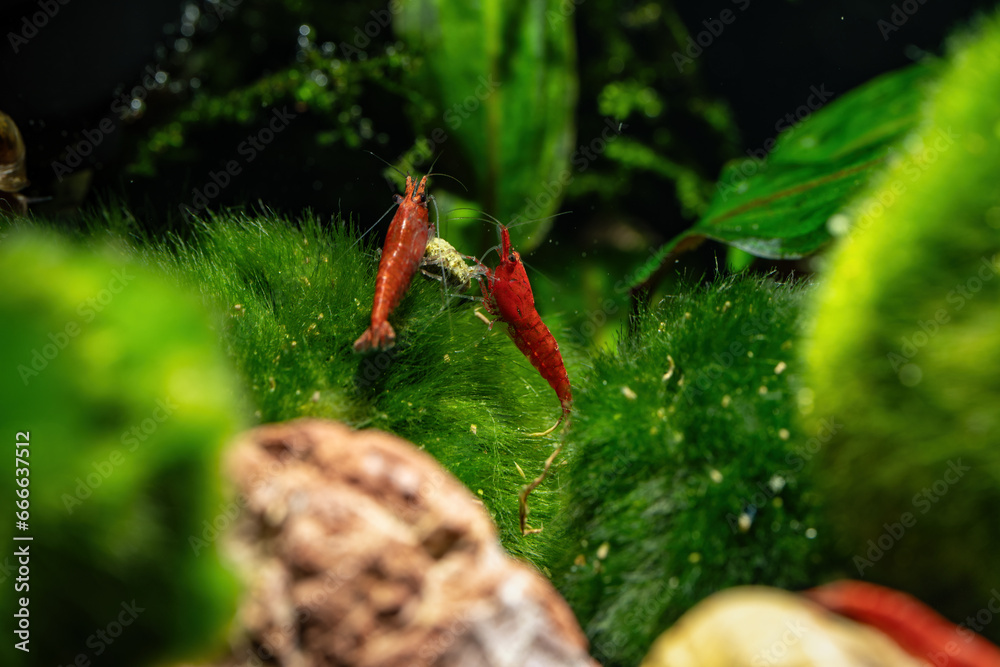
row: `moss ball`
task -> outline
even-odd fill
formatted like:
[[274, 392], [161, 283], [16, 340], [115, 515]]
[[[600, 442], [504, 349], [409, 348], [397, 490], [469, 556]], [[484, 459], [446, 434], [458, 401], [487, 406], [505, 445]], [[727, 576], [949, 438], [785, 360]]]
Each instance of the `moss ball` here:
[[[235, 585], [216, 557], [215, 540], [240, 510], [224, 497], [217, 466], [221, 446], [239, 427], [240, 410], [232, 378], [200, 303], [158, 275], [109, 248], [96, 253], [38, 233], [15, 232], [6, 239], [0, 256], [0, 364], [7, 376], [0, 386], [0, 423], [13, 455], [15, 437], [23, 443], [27, 486], [16, 484], [13, 460], [0, 485], [12, 503], [16, 490], [25, 491], [25, 527], [4, 521], [1, 535], [7, 544], [27, 548], [29, 573], [17, 595], [2, 595], [2, 614], [9, 619], [27, 600], [30, 654], [15, 649], [9, 636], [0, 652], [4, 665], [96, 663], [130, 665], [189, 655], [219, 640], [234, 608]], [[27, 535], [31, 541], [11, 541]]]
[[[995, 105], [1000, 96], [1000, 21], [995, 17], [955, 42], [952, 56], [927, 105], [923, 124], [900, 146], [883, 178], [847, 211], [855, 225], [836, 250], [819, 290], [807, 355], [813, 399], [807, 406], [806, 419], [814, 429], [820, 419], [835, 419], [843, 426], [815, 458], [811, 470], [834, 526], [843, 574], [899, 587], [916, 595], [959, 622], [986, 606], [996, 585], [997, 554], [1000, 549], [1000, 372], [1000, 128]], [[991, 637], [1000, 638], [1000, 623], [985, 628]]]

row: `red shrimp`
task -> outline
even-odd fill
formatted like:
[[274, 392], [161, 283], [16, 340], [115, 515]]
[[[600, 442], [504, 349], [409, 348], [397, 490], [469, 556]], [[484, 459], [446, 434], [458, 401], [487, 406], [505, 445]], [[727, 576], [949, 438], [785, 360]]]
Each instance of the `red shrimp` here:
[[843, 580], [805, 591], [805, 596], [832, 611], [875, 628], [887, 635], [911, 655], [921, 660], [961, 667], [1000, 667], [1000, 649], [977, 634], [964, 627], [956, 626], [911, 596], [891, 589], [859, 581]]
[[562, 413], [555, 425], [543, 432], [534, 435], [546, 435], [554, 431], [571, 413], [572, 395], [568, 377], [558, 344], [535, 309], [533, 295], [527, 275], [518, 253], [512, 250], [508, 228], [500, 224], [501, 234], [501, 262], [492, 272], [486, 270], [487, 283], [484, 287], [484, 306], [489, 313], [508, 325], [508, 333], [519, 349], [547, 381], [556, 393], [562, 408]]
[[394, 195], [399, 205], [388, 230], [377, 274], [370, 326], [354, 343], [354, 349], [359, 352], [375, 349], [389, 349], [395, 344], [395, 333], [387, 318], [402, 298], [422, 260], [430, 233], [427, 199], [425, 192], [427, 176], [423, 177], [418, 184], [407, 174], [405, 196]]
[[[519, 349], [548, 382], [555, 392], [561, 404], [562, 412], [555, 425], [543, 432], [530, 434], [534, 436], [545, 436], [553, 431], [565, 420], [568, 428], [572, 401], [572, 395], [569, 380], [558, 344], [536, 311], [531, 287], [524, 267], [517, 252], [512, 250], [508, 228], [501, 224], [501, 263], [492, 271], [484, 267], [479, 270], [486, 278], [486, 284], [480, 283], [483, 289], [484, 305], [488, 312], [508, 325], [507, 332]], [[541, 531], [527, 527], [527, 497], [546, 477], [553, 462], [563, 448], [561, 443], [546, 460], [542, 473], [524, 488], [519, 496], [520, 506], [520, 526], [523, 535]]]

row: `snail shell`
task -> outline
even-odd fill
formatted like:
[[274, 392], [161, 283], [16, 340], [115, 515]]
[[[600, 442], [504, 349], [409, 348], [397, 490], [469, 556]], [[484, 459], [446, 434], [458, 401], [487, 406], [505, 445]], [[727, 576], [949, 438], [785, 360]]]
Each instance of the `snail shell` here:
[[26, 200], [23, 196], [14, 194], [30, 184], [26, 176], [25, 158], [26, 150], [23, 139], [14, 121], [7, 115], [0, 110], [0, 208], [7, 204], [12, 208], [21, 212], [26, 211]]

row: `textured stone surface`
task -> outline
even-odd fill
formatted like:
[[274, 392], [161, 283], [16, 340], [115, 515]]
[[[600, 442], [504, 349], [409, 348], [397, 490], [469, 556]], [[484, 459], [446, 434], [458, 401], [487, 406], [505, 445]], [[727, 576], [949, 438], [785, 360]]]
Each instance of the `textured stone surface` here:
[[545, 578], [502, 552], [492, 523], [478, 500], [429, 456], [397, 437], [375, 431], [356, 431], [332, 422], [306, 420], [260, 427], [245, 434], [229, 452], [227, 465], [244, 507], [229, 546], [249, 585], [239, 619], [245, 631], [223, 664], [244, 665], [272, 662], [283, 667], [456, 665], [594, 665], [586, 650], [587, 642], [569, 608]]

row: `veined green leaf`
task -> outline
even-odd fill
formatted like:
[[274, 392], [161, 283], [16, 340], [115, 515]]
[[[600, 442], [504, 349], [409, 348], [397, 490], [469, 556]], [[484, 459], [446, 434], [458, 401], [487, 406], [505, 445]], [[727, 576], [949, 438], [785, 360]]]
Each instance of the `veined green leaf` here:
[[892, 147], [917, 125], [925, 86], [937, 70], [937, 65], [921, 63], [880, 77], [851, 92], [781, 133], [770, 154], [763, 158], [749, 157], [728, 163], [721, 174], [713, 200], [698, 223], [662, 247], [638, 272], [637, 284], [642, 284], [672, 255], [691, 248], [706, 238], [718, 240], [762, 258], [795, 259], [815, 252], [831, 238], [827, 223], [884, 165]]
[[[483, 1], [478, 3], [456, 3], [439, 0], [417, 0], [405, 3], [394, 25], [399, 35], [424, 56], [425, 64], [412, 85], [418, 85], [444, 112], [427, 132], [437, 150], [458, 151], [469, 172], [460, 176], [483, 210], [505, 222], [544, 218], [556, 211], [564, 193], [566, 178], [570, 176], [568, 162], [574, 137], [573, 114], [577, 89], [572, 21], [562, 13], [558, 0]], [[522, 250], [538, 244], [551, 222], [535, 222], [514, 241]], [[481, 223], [466, 220], [464, 226], [473, 228], [464, 236], [467, 241], [484, 238]]]

